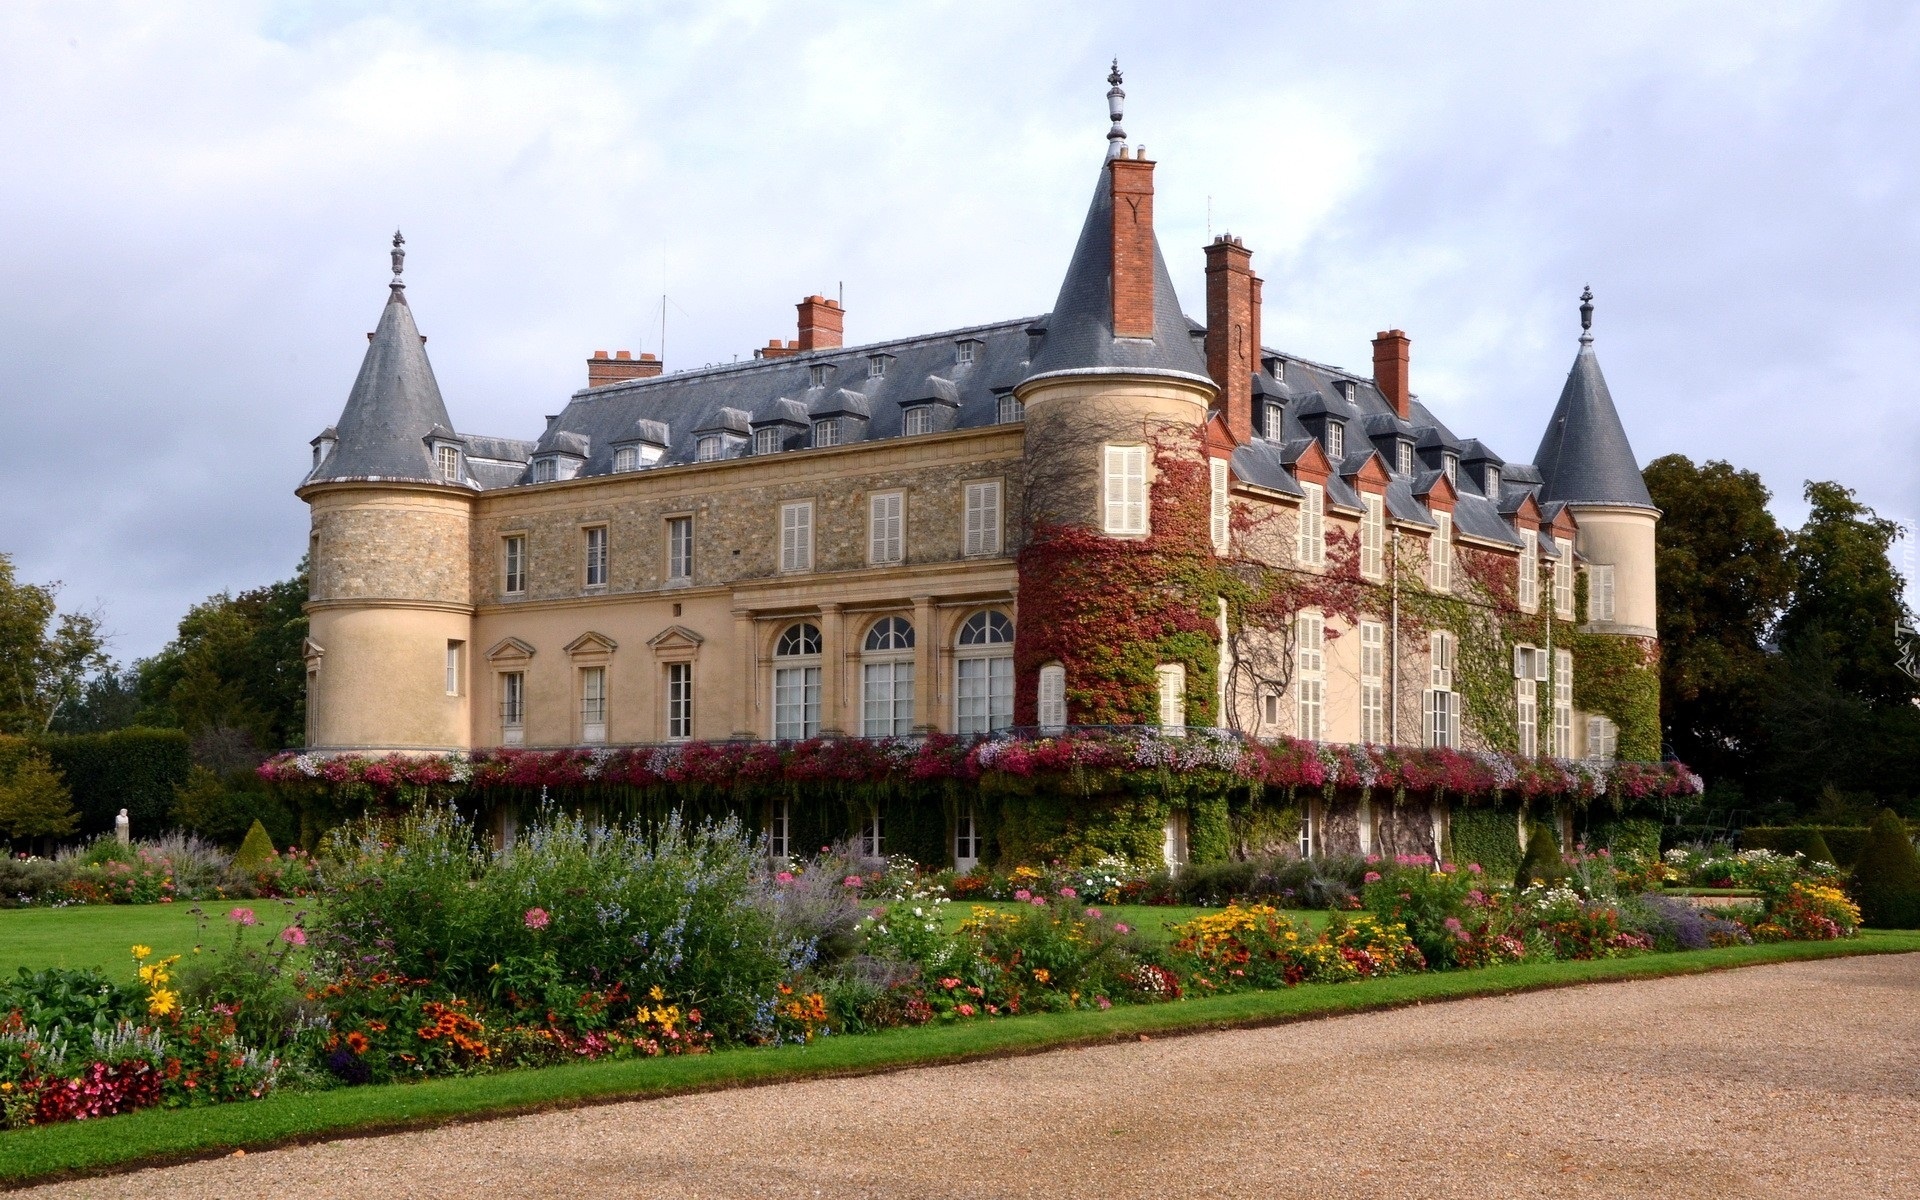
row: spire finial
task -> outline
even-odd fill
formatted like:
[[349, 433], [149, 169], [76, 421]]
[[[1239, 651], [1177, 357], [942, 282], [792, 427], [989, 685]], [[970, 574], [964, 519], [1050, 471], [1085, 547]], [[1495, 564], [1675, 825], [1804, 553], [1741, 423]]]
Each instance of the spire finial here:
[[405, 249], [405, 239], [397, 228], [392, 239], [391, 258], [393, 278], [389, 286], [392, 291], [391, 302], [405, 303], [404, 294], [405, 285], [401, 278], [404, 269]]
[[1592, 316], [1594, 310], [1593, 299], [1593, 294], [1589, 285], [1584, 287], [1581, 296], [1582, 303], [1580, 306], [1582, 334], [1579, 340], [1582, 346], [1592, 345], [1593, 339], [1591, 334]]
[[1112, 125], [1107, 136], [1109, 143], [1108, 158], [1118, 157], [1124, 149], [1125, 132], [1121, 124], [1123, 113], [1125, 93], [1121, 86], [1123, 78], [1115, 57], [1107, 79], [1111, 86], [1107, 96]]

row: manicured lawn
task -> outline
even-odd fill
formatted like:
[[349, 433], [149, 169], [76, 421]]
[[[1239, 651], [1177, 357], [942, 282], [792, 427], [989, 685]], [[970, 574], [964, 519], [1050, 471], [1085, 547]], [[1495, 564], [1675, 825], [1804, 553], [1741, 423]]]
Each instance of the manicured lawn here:
[[1920, 952], [1920, 933], [1874, 932], [1849, 941], [1760, 945], [1592, 962], [1516, 965], [1477, 971], [1418, 975], [1233, 995], [1161, 1005], [1123, 1005], [1106, 1012], [1078, 1012], [926, 1026], [775, 1049], [742, 1049], [703, 1056], [594, 1063], [428, 1082], [273, 1095], [262, 1101], [183, 1110], [149, 1110], [125, 1116], [0, 1133], [0, 1185], [267, 1147], [286, 1142], [434, 1125], [453, 1120], [836, 1074], [863, 1073], [1218, 1028], [1247, 1027], [1450, 999], [1866, 953]]
[[[1128, 925], [1149, 941], [1159, 945], [1169, 945], [1173, 939], [1171, 927], [1220, 909], [1185, 906], [1096, 905], [1107, 919]], [[954, 901], [947, 906], [947, 923], [951, 928], [969, 916], [972, 907], [979, 906], [1006, 912], [1030, 911], [1027, 905], [1014, 901], [988, 902]], [[1287, 910], [1287, 914], [1297, 922], [1317, 930], [1325, 926], [1328, 914], [1322, 911]]]
[[205, 936], [223, 945], [235, 929], [225, 916], [234, 907], [252, 908], [264, 930], [275, 934], [306, 906], [300, 901], [261, 900], [192, 902], [146, 905], [98, 905], [0, 910], [0, 977], [12, 977], [20, 967], [99, 968], [114, 977], [131, 977], [133, 966], [129, 950], [135, 943], [150, 945], [159, 956], [190, 953], [203, 936], [194, 909], [202, 909], [208, 919]]

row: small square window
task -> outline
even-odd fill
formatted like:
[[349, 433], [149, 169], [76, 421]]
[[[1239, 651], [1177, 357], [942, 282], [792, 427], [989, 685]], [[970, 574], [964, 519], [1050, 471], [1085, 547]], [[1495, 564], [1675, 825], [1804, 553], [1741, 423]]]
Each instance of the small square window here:
[[553, 482], [557, 476], [557, 467], [556, 460], [552, 458], [544, 458], [534, 462], [532, 476], [533, 482]]
[[873, 379], [884, 378], [887, 372], [889, 356], [876, 354], [869, 358], [869, 364], [868, 377]]
[[962, 340], [957, 347], [957, 361], [961, 364], [969, 364], [975, 361], [975, 354], [978, 342], [971, 340]]
[[629, 472], [637, 469], [639, 465], [639, 450], [635, 447], [622, 447], [615, 450], [613, 468], [615, 472]]
[[907, 409], [905, 413], [905, 433], [910, 436], [933, 432], [934, 426], [932, 405], [921, 405]]
[[817, 388], [824, 386], [826, 377], [826, 369], [824, 365], [817, 364], [809, 367], [809, 375], [810, 387]]

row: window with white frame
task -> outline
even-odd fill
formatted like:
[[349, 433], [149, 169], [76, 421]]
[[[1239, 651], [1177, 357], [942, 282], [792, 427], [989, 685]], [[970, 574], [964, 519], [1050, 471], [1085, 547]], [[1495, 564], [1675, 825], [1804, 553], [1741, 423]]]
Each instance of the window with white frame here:
[[690, 739], [693, 735], [693, 669], [691, 663], [671, 663], [666, 665], [666, 738], [673, 741]]
[[901, 736], [912, 732], [915, 721], [915, 631], [910, 621], [901, 616], [889, 616], [876, 621], [864, 638], [862, 660], [862, 682], [863, 734], [868, 737]]
[[532, 468], [532, 481], [536, 483], [556, 481], [557, 475], [557, 460], [551, 457], [546, 457], [535, 461]]
[[1262, 689], [1260, 697], [1260, 713], [1263, 726], [1276, 726], [1280, 723], [1282, 707], [1282, 694], [1278, 688], [1268, 686]]
[[1361, 553], [1360, 569], [1362, 577], [1371, 580], [1378, 580], [1384, 577], [1384, 549], [1385, 539], [1384, 496], [1370, 492], [1362, 494], [1363, 511], [1360, 529]]
[[503, 593], [510, 595], [523, 594], [526, 590], [526, 574], [527, 560], [525, 536], [517, 534], [503, 537]]
[[770, 857], [784, 859], [792, 854], [791, 824], [791, 798], [780, 798], [772, 801], [769, 808], [767, 834], [767, 850]]
[[1538, 534], [1531, 530], [1521, 530], [1522, 545], [1517, 564], [1517, 602], [1522, 609], [1530, 612], [1537, 608], [1539, 583], [1539, 557]]
[[1398, 473], [1404, 476], [1411, 476], [1414, 471], [1414, 446], [1411, 441], [1404, 439], [1396, 439]]
[[617, 448], [614, 454], [613, 469], [617, 474], [637, 470], [640, 464], [639, 451], [637, 447], [627, 446]]
[[1556, 553], [1552, 576], [1553, 598], [1555, 614], [1562, 619], [1574, 618], [1573, 545], [1570, 539], [1556, 538], [1554, 542]]
[[450, 640], [446, 645], [445, 678], [445, 693], [450, 696], [460, 696], [463, 692], [463, 661], [465, 646], [464, 641]]
[[1064, 729], [1067, 721], [1065, 691], [1066, 673], [1063, 665], [1056, 663], [1042, 666], [1038, 676], [1038, 692], [1037, 715], [1039, 725], [1043, 732], [1056, 732]]
[[1617, 758], [1617, 728], [1612, 720], [1603, 716], [1588, 716], [1586, 724], [1586, 757], [1597, 762], [1609, 762]]
[[870, 494], [869, 499], [869, 562], [876, 565], [898, 563], [904, 561], [904, 494], [899, 492]]
[[956, 732], [962, 734], [986, 733], [1012, 725], [1014, 628], [1010, 619], [996, 611], [988, 610], [974, 613], [961, 625], [956, 644], [956, 681], [955, 692]]
[[882, 354], [877, 354], [869, 357], [868, 378], [873, 379], [882, 378], [886, 376], [890, 356]]
[[930, 405], [919, 405], [906, 409], [904, 415], [904, 433], [909, 436], [926, 434], [934, 431], [934, 408]]
[[957, 345], [957, 362], [961, 364], [969, 364], [975, 361], [975, 355], [979, 342], [970, 339], [960, 341]]
[[1263, 437], [1270, 441], [1278, 441], [1282, 438], [1284, 426], [1284, 409], [1282, 404], [1275, 402], [1267, 402], [1264, 407]]
[[1230, 530], [1229, 463], [1223, 459], [1210, 459], [1210, 529], [1213, 545], [1217, 554], [1225, 555], [1229, 548]]
[[704, 462], [719, 460], [724, 457], [724, 438], [719, 435], [703, 435], [698, 438], [696, 444], [696, 453], [697, 461]]
[[1450, 484], [1457, 484], [1457, 475], [1459, 459], [1456, 453], [1447, 452], [1442, 454], [1442, 472]]
[[809, 383], [811, 388], [819, 388], [823, 386], [826, 380], [826, 366], [821, 364], [814, 364], [809, 367]]
[[1381, 622], [1364, 620], [1359, 624], [1360, 646], [1360, 740], [1363, 744], [1380, 744], [1386, 742], [1385, 671], [1385, 627]]
[[1451, 588], [1453, 558], [1452, 545], [1452, 514], [1437, 510], [1433, 514], [1436, 527], [1428, 542], [1428, 582], [1431, 589], [1438, 592], [1449, 592]]
[[1318, 741], [1324, 739], [1324, 617], [1319, 612], [1300, 612], [1296, 618], [1295, 671], [1296, 693], [1296, 736], [1302, 739]]
[[585, 743], [605, 743], [607, 736], [607, 703], [606, 668], [602, 666], [582, 668], [579, 672], [580, 719], [581, 741]]
[[1337, 468], [1344, 458], [1345, 443], [1344, 438], [1344, 423], [1330, 418], [1324, 422], [1326, 452], [1328, 457]]
[[1488, 498], [1498, 502], [1500, 498], [1502, 489], [1502, 474], [1499, 467], [1489, 465], [1484, 468], [1485, 492]]
[[774, 738], [781, 740], [800, 740], [817, 736], [820, 730], [821, 639], [818, 627], [810, 623], [797, 623], [786, 628], [776, 641], [773, 688]]
[[997, 424], [1015, 423], [1024, 419], [1024, 406], [1011, 392], [1000, 395], [997, 400], [996, 413]]
[[1313, 857], [1315, 831], [1311, 800], [1302, 805], [1300, 812], [1300, 825], [1297, 837], [1299, 854], [1303, 858]]
[[1107, 534], [1126, 535], [1147, 533], [1147, 449], [1143, 446], [1109, 446], [1104, 449], [1104, 527]]
[[1597, 564], [1589, 567], [1588, 621], [1593, 622], [1612, 622], [1615, 618], [1614, 566]]
[[437, 448], [437, 457], [440, 477], [444, 482], [459, 483], [462, 479], [460, 460], [460, 452], [456, 446], [442, 445]]
[[605, 587], [608, 581], [609, 555], [607, 525], [584, 528], [584, 582], [587, 587]]
[[1523, 645], [1514, 647], [1514, 670], [1516, 689], [1516, 716], [1519, 754], [1530, 757], [1539, 754], [1538, 684], [1547, 678], [1547, 654], [1536, 647]]
[[1551, 752], [1555, 757], [1570, 758], [1573, 753], [1573, 656], [1569, 650], [1559, 649], [1554, 652], [1552, 689], [1553, 712], [1552, 717], [1552, 739]]
[[1430, 669], [1429, 686], [1423, 693], [1424, 744], [1431, 747], [1458, 748], [1460, 738], [1459, 697], [1452, 687], [1458, 641], [1451, 632], [1435, 630], [1429, 634], [1429, 653]]
[[964, 531], [964, 553], [968, 555], [996, 555], [1000, 553], [1002, 536], [1001, 485], [997, 480], [966, 484], [964, 495], [965, 512]]
[[691, 582], [693, 574], [694, 552], [694, 523], [692, 515], [667, 518], [668, 572], [668, 582], [673, 583]]
[[767, 426], [754, 431], [754, 454], [759, 455], [773, 454], [781, 451], [783, 428], [779, 426]]
[[857, 836], [861, 855], [866, 858], [877, 859], [884, 857], [883, 821], [880, 814], [874, 813], [861, 823]]
[[1300, 506], [1296, 539], [1296, 556], [1299, 564], [1308, 567], [1325, 566], [1326, 556], [1324, 521], [1324, 490], [1320, 484], [1301, 483], [1303, 495]]
[[501, 741], [503, 745], [521, 745], [524, 741], [525, 709], [525, 676], [523, 671], [504, 672], [500, 676], [500, 707]]
[[810, 571], [813, 564], [813, 506], [811, 501], [784, 503], [780, 509], [780, 569], [784, 572]]
[[817, 448], [836, 446], [840, 444], [840, 424], [838, 418], [823, 418], [812, 423], [812, 445]]
[[975, 808], [969, 803], [962, 806], [956, 816], [955, 825], [954, 857], [955, 869], [962, 874], [970, 872], [978, 866], [982, 856], [983, 844]]
[[1156, 667], [1157, 708], [1160, 728], [1169, 731], [1182, 731], [1186, 725], [1186, 677], [1184, 664], [1162, 664]]

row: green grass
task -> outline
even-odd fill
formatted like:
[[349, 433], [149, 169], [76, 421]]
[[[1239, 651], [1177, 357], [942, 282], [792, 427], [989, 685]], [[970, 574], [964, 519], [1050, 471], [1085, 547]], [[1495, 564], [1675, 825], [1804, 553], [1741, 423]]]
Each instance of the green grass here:
[[1920, 952], [1920, 933], [1873, 932], [1850, 941], [1760, 945], [1592, 962], [1517, 965], [1467, 972], [1428, 974], [1217, 997], [1163, 1005], [1123, 1005], [1106, 1012], [1073, 1012], [904, 1029], [863, 1036], [826, 1039], [811, 1046], [736, 1050], [695, 1057], [584, 1064], [410, 1084], [278, 1094], [261, 1101], [185, 1110], [150, 1110], [119, 1117], [0, 1133], [0, 1186], [66, 1175], [92, 1174], [309, 1140], [428, 1126], [466, 1119], [814, 1077], [859, 1074], [1222, 1028], [1250, 1027], [1429, 1002], [1616, 980], [1653, 978], [1764, 964], [1861, 954]]
[[101, 969], [112, 977], [131, 977], [133, 966], [129, 948], [136, 943], [151, 946], [158, 956], [190, 953], [203, 935], [194, 909], [203, 909], [208, 918], [206, 936], [224, 944], [234, 928], [224, 917], [234, 907], [252, 908], [266, 932], [277, 933], [302, 907], [300, 902], [264, 900], [191, 902], [148, 905], [98, 905], [0, 910], [0, 978], [11, 978], [22, 965], [36, 970], [51, 967]]

